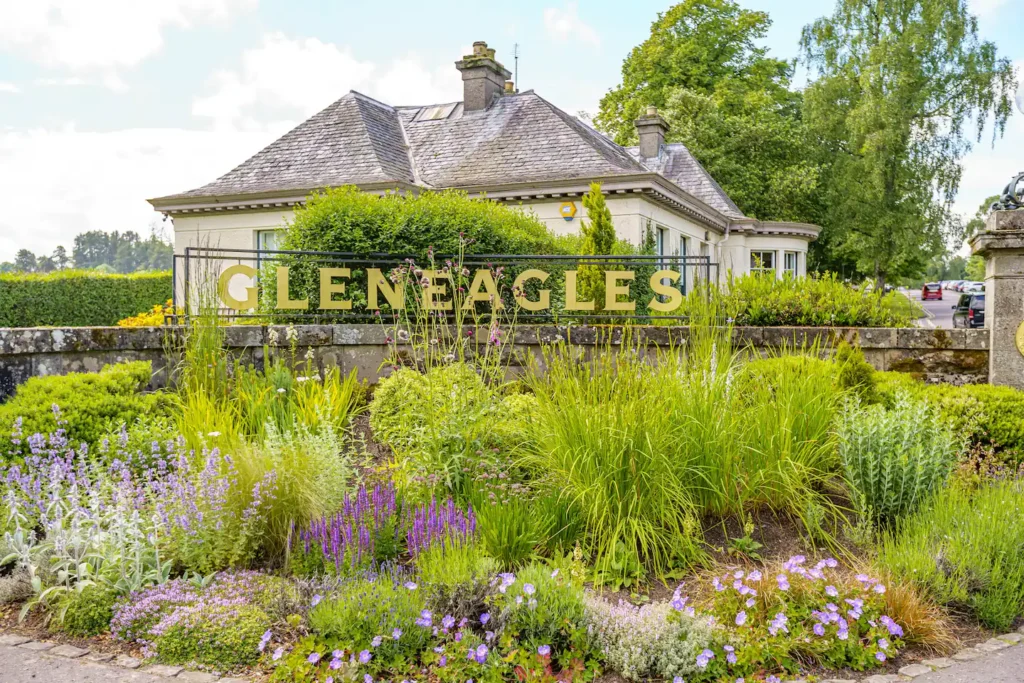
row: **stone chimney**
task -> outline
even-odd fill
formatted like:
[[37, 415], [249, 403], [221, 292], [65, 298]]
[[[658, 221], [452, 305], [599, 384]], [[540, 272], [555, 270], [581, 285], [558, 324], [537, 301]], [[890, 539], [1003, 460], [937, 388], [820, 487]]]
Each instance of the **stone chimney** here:
[[495, 98], [500, 96], [505, 89], [506, 80], [511, 77], [511, 73], [495, 60], [495, 51], [488, 48], [486, 42], [478, 41], [473, 43], [473, 54], [465, 56], [455, 64], [461, 73], [464, 86], [463, 108], [465, 112], [481, 111], [487, 108]]
[[636, 120], [635, 124], [639, 137], [639, 153], [642, 158], [655, 158], [659, 156], [661, 147], [664, 143], [664, 138], [669, 129], [667, 122], [659, 115], [655, 106], [648, 106], [645, 115]]

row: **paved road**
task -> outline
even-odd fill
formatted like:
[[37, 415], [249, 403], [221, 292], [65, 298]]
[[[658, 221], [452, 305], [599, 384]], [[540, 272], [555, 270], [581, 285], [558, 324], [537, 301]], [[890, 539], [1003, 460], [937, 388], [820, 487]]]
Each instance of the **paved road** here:
[[958, 299], [959, 293], [951, 291], [943, 291], [943, 300], [930, 299], [926, 301], [921, 301], [921, 290], [911, 290], [905, 293], [913, 300], [921, 305], [933, 317], [923, 318], [918, 321], [919, 326], [930, 328], [952, 329], [952, 308]]
[[986, 656], [978, 660], [959, 664], [949, 669], [938, 671], [913, 679], [914, 683], [1024, 683], [1024, 646], [1018, 645]]
[[49, 657], [17, 647], [0, 646], [0, 682], [6, 683], [167, 683], [172, 680], [136, 670], [132, 670], [79, 660], [66, 659], [58, 657]]

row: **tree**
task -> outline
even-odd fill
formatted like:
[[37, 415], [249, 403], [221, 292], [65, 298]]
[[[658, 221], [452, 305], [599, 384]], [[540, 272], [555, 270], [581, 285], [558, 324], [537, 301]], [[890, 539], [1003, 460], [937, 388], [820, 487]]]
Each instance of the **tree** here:
[[834, 14], [805, 27], [801, 42], [803, 58], [820, 76], [805, 89], [804, 116], [832, 161], [823, 180], [823, 215], [830, 232], [830, 249], [836, 257], [853, 259], [860, 271], [872, 275], [880, 286], [889, 278], [921, 273], [930, 257], [943, 251], [946, 237], [957, 233], [957, 222], [950, 209], [961, 177], [961, 159], [972, 145], [965, 127], [975, 123], [978, 140], [991, 115], [996, 134], [1001, 134], [1011, 113], [1011, 95], [1015, 88], [1014, 70], [1009, 61], [997, 56], [994, 44], [978, 40], [976, 19], [968, 14], [965, 0], [839, 0]]
[[[581, 233], [583, 237], [580, 253], [587, 255], [609, 255], [613, 253], [616, 241], [616, 235], [610, 211], [607, 206], [600, 183], [591, 183], [589, 191], [583, 196], [582, 202], [587, 214], [587, 220], [581, 221]], [[578, 270], [578, 285], [581, 301], [595, 301], [594, 311], [604, 310], [605, 296], [605, 275], [603, 269], [595, 265], [581, 265]]]
[[984, 281], [985, 277], [985, 261], [981, 256], [976, 254], [971, 256], [967, 262], [965, 272], [965, 277], [970, 280], [975, 281]]
[[999, 200], [1000, 194], [989, 196], [980, 206], [975, 215], [966, 225], [964, 231], [963, 238], [968, 239], [985, 229], [985, 222], [991, 206], [993, 203]]
[[14, 264], [17, 271], [27, 273], [35, 272], [37, 263], [37, 258], [29, 249], [20, 249], [16, 254]]
[[815, 201], [820, 161], [816, 149], [806, 134], [801, 115], [801, 94], [790, 89], [792, 64], [768, 56], [767, 49], [758, 46], [771, 24], [766, 13], [744, 10], [730, 0], [686, 0], [658, 16], [651, 28], [651, 35], [626, 58], [622, 70], [622, 83], [603, 98], [594, 123], [624, 145], [636, 142], [635, 121], [649, 105], [656, 105], [671, 126], [667, 140], [683, 143], [747, 215], [767, 220], [816, 221]]
[[51, 258], [57, 269], [62, 270], [66, 269], [70, 264], [70, 259], [64, 246], [58, 245], [55, 249]]
[[50, 273], [57, 269], [56, 264], [50, 256], [42, 255], [37, 258], [35, 270], [40, 273]]

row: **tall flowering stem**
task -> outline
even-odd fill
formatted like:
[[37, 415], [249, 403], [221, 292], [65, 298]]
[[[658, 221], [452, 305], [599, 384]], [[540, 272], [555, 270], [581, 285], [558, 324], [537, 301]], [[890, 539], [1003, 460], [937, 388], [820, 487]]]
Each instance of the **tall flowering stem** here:
[[354, 569], [372, 561], [375, 557], [377, 541], [383, 531], [394, 527], [397, 516], [396, 491], [393, 483], [377, 484], [372, 490], [362, 485], [354, 496], [346, 496], [338, 513], [315, 520], [305, 529], [298, 532], [298, 539], [307, 555], [314, 549], [318, 549], [325, 561], [339, 573], [345, 568]]
[[456, 505], [454, 500], [450, 498], [440, 505], [435, 497], [427, 506], [420, 506], [411, 512], [408, 520], [406, 537], [408, 553], [414, 558], [420, 553], [434, 547], [445, 549], [465, 546], [474, 539], [476, 532], [476, 516], [471, 506], [465, 512]]

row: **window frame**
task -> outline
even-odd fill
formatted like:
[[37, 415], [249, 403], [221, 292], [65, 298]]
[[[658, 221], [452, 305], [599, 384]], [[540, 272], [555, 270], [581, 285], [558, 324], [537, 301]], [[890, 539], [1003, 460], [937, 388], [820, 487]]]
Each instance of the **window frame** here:
[[[752, 274], [774, 274], [776, 271], [776, 260], [777, 254], [775, 250], [757, 249], [750, 249], [750, 265], [749, 272]], [[763, 257], [765, 255], [770, 255], [770, 266], [765, 265], [766, 261]], [[757, 261], [755, 259], [759, 260], [762, 265], [757, 265]]]

